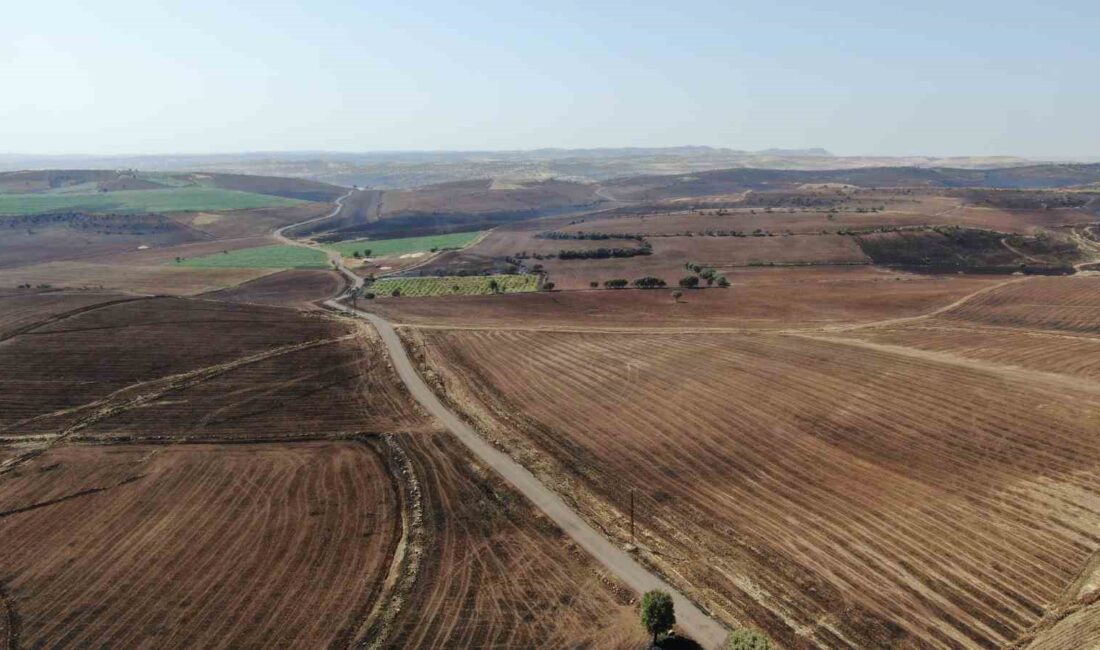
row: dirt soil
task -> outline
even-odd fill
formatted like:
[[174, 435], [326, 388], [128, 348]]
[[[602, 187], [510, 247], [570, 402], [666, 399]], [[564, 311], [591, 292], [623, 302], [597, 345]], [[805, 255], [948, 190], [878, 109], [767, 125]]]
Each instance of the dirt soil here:
[[136, 647], [262, 647], [347, 645], [354, 637], [378, 594], [401, 533], [400, 500], [382, 457], [369, 445], [357, 441], [259, 445], [73, 446], [53, 450], [0, 479], [0, 568], [5, 598], [17, 617], [21, 647], [44, 647], [73, 642], [89, 646]]
[[231, 302], [290, 307], [305, 310], [318, 309], [316, 302], [338, 295], [344, 283], [341, 276], [334, 271], [323, 270], [295, 269], [272, 274], [234, 287], [202, 295], [202, 298]]

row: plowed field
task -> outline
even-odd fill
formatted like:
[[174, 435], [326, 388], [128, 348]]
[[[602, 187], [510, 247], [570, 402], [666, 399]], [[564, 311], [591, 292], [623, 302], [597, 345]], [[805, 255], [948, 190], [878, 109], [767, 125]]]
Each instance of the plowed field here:
[[92, 646], [117, 647], [314, 647], [352, 642], [378, 593], [401, 532], [398, 495], [380, 456], [365, 443], [334, 442], [285, 445], [69, 447], [52, 451], [0, 480], [0, 563], [4, 592], [19, 622], [19, 644], [24, 647]]
[[643, 556], [725, 620], [763, 627], [782, 644], [871, 647], [905, 644], [924, 647], [996, 647], [1016, 640], [1037, 624], [1100, 546], [1100, 496], [1094, 481], [1100, 466], [1100, 397], [1095, 393], [1012, 373], [792, 335], [673, 334], [669, 335], [421, 330], [430, 365], [441, 374], [447, 393], [484, 431], [540, 475], [577, 500], [585, 514], [614, 536], [624, 539], [629, 490], [637, 490]]
[[639, 648], [645, 643], [631, 603], [634, 595], [603, 576], [594, 562], [548, 521], [498, 479], [472, 460], [464, 448], [446, 433], [403, 437], [402, 442], [418, 477], [424, 500], [424, 523], [432, 546], [423, 558], [415, 591], [396, 619], [390, 645], [409, 648], [544, 647]]

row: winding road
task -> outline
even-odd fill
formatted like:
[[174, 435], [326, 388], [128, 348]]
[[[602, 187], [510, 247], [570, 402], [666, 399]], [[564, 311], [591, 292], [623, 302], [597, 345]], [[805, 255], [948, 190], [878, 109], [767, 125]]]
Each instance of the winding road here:
[[[392, 325], [384, 319], [374, 314], [346, 306], [338, 301], [363, 285], [363, 280], [344, 265], [339, 253], [325, 250], [335, 268], [349, 280], [349, 287], [339, 296], [324, 303], [327, 307], [346, 314], [364, 318], [373, 325], [387, 349], [398, 375], [414, 398], [482, 462], [496, 472], [556, 524], [579, 545], [625, 585], [639, 593], [659, 589], [670, 593], [674, 602], [678, 627], [704, 648], [719, 648], [729, 631], [661, 578], [644, 567], [628, 553], [614, 544], [582, 519], [560, 496], [540, 482], [531, 472], [507, 455], [492, 446], [441, 401], [418, 374]], [[272, 234], [286, 244], [310, 248], [319, 248], [316, 244], [295, 240], [286, 236], [285, 232], [292, 228], [334, 217], [354, 190], [337, 199], [334, 210], [321, 217], [281, 227]]]

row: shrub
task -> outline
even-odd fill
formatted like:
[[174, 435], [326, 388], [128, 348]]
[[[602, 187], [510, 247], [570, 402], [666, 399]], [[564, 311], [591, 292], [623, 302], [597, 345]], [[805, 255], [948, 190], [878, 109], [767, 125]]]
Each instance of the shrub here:
[[630, 283], [625, 279], [613, 279], [604, 282], [604, 287], [616, 289], [624, 288]]
[[773, 646], [769, 638], [755, 631], [746, 629], [738, 629], [730, 634], [725, 643], [724, 650], [772, 650]]
[[679, 286], [683, 288], [689, 288], [687, 289], [697, 288], [699, 284], [699, 277], [695, 276], [687, 276], [679, 280]]

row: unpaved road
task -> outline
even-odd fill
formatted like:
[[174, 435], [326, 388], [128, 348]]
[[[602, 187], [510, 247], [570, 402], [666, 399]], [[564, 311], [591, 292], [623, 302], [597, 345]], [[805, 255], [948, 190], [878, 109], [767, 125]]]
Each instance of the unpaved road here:
[[524, 467], [488, 443], [475, 431], [443, 404], [414, 368], [396, 332], [388, 321], [371, 313], [355, 310], [330, 300], [327, 305], [342, 312], [364, 317], [375, 327], [386, 346], [399, 376], [415, 399], [483, 462], [506, 480], [610, 572], [630, 588], [640, 593], [655, 589], [669, 591], [674, 601], [678, 626], [705, 648], [718, 648], [729, 633], [724, 627], [706, 614], [671, 586], [645, 568], [626, 552], [615, 545], [590, 526], [555, 493], [544, 485]]
[[[603, 565], [611, 574], [638, 593], [659, 589], [670, 593], [674, 601], [678, 627], [705, 648], [719, 648], [728, 634], [727, 629], [700, 609], [666, 582], [645, 568], [626, 552], [613, 544], [588, 524], [555, 493], [544, 485], [529, 471], [506, 454], [491, 446], [475, 431], [443, 404], [418, 374], [391, 324], [379, 316], [342, 305], [336, 298], [325, 302], [326, 306], [344, 313], [365, 318], [375, 327], [386, 347], [399, 376], [415, 399], [440, 422], [483, 463], [494, 470], [555, 523], [581, 547]], [[289, 245], [317, 248], [315, 244], [295, 240], [285, 236], [284, 232], [292, 227], [329, 218], [338, 213], [350, 192], [337, 200], [335, 209], [325, 216], [280, 228], [272, 234]], [[326, 251], [335, 268], [349, 279], [351, 286], [341, 297], [362, 286], [363, 280], [345, 267], [339, 254]]]

